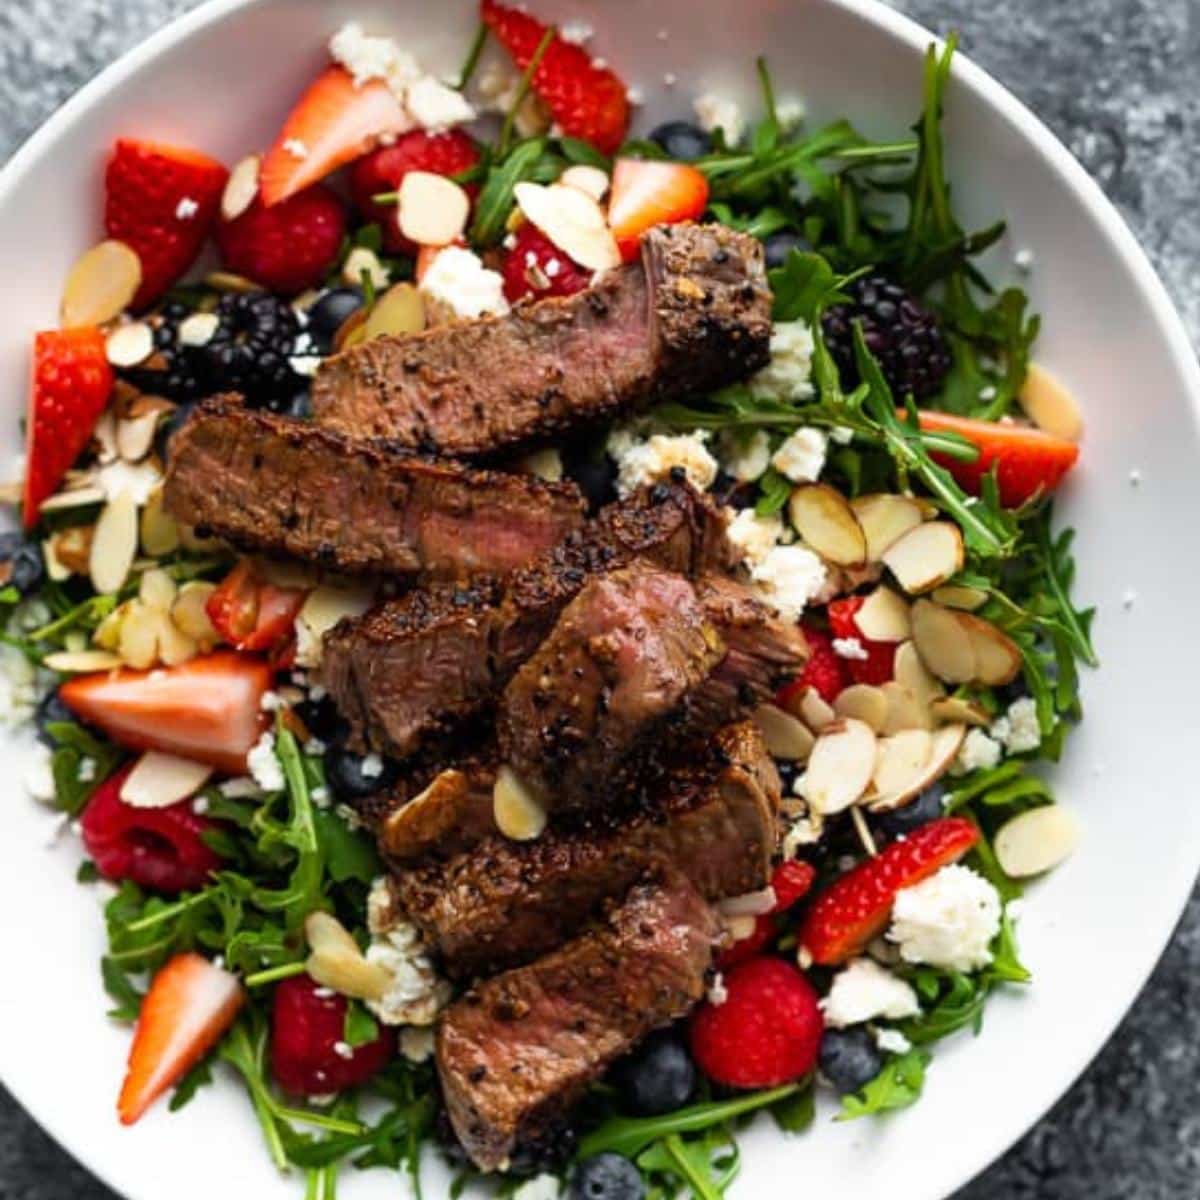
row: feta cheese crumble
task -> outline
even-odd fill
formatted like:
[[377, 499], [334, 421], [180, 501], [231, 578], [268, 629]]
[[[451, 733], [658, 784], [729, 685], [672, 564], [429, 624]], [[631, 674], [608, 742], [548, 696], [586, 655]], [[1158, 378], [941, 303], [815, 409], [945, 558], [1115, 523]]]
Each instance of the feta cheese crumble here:
[[843, 1028], [879, 1018], [902, 1019], [917, 1015], [920, 1011], [917, 996], [911, 985], [869, 958], [854, 959], [834, 977], [829, 993], [819, 1002], [827, 1024], [834, 1028]]
[[398, 96], [402, 95], [407, 84], [420, 76], [420, 69], [415, 58], [401, 49], [393, 39], [387, 37], [367, 35], [360, 23], [350, 22], [337, 31], [329, 41], [330, 56], [351, 74], [356, 87], [361, 87], [373, 79], [382, 79]]
[[363, 758], [360, 765], [360, 770], [363, 777], [369, 779], [378, 778], [383, 775], [384, 765], [382, 759], [377, 753], [370, 753]]
[[832, 642], [833, 651], [840, 657], [848, 660], [865, 661], [869, 658], [869, 654], [858, 637], [851, 637], [847, 638], [835, 638]]
[[968, 867], [952, 863], [915, 886], [901, 890], [896, 897], [888, 939], [899, 946], [902, 958], [908, 963], [923, 963], [952, 971], [970, 972], [987, 965], [992, 959], [990, 944], [1000, 929], [1001, 903], [995, 888], [984, 878]]
[[707, 991], [707, 1001], [715, 1007], [723, 1005], [728, 998], [728, 992], [725, 986], [724, 978], [722, 972], [716, 972]]
[[1042, 736], [1037, 714], [1036, 703], [1031, 697], [1022, 697], [1010, 705], [1006, 713], [992, 724], [989, 736], [1002, 743], [1008, 754], [1019, 754], [1033, 751], [1041, 744]]
[[775, 608], [785, 620], [799, 620], [807, 606], [820, 595], [827, 582], [827, 569], [820, 557], [806, 547], [797, 545], [778, 545], [758, 563], [749, 565], [750, 579], [760, 597]]
[[700, 491], [708, 490], [717, 476], [718, 463], [707, 447], [708, 433], [699, 430], [689, 434], [654, 434], [645, 439], [638, 438], [629, 428], [618, 428], [610, 435], [606, 449], [617, 465], [616, 487], [620, 496], [625, 497], [641, 486], [665, 480], [678, 468], [682, 470], [690, 483]]
[[405, 921], [398, 921], [386, 931], [374, 936], [365, 953], [367, 961], [383, 968], [391, 978], [390, 985], [379, 1000], [366, 1000], [367, 1008], [384, 1024], [430, 1026], [451, 998], [452, 990], [448, 982], [438, 975], [415, 926]]
[[695, 99], [693, 107], [702, 128], [709, 133], [721, 130], [727, 146], [733, 146], [740, 142], [745, 128], [745, 121], [739, 105], [735, 102], [712, 93], [704, 93]]
[[778, 322], [773, 327], [770, 342], [770, 363], [747, 382], [751, 393], [759, 399], [801, 400], [811, 399], [814, 394], [811, 377], [814, 342], [808, 323], [801, 319], [791, 322]]
[[761, 517], [751, 507], [740, 511], [729, 523], [726, 530], [727, 540], [742, 556], [746, 563], [752, 566], [762, 562], [776, 547], [783, 533], [783, 522], [777, 515]]
[[473, 121], [476, 117], [475, 109], [460, 92], [431, 76], [424, 76], [409, 84], [405, 93], [405, 103], [410, 115], [418, 124], [431, 133], [443, 132], [457, 125]]
[[979, 769], [990, 769], [997, 766], [1002, 756], [1002, 745], [982, 729], [973, 728], [967, 735], [955, 761], [954, 774], [964, 774]]
[[875, 1031], [874, 1035], [877, 1047], [884, 1052], [900, 1055], [908, 1053], [912, 1048], [912, 1044], [906, 1036], [898, 1030], [889, 1028], [883, 1028]]
[[199, 204], [192, 197], [184, 196], [179, 201], [175, 210], [175, 217], [179, 220], [185, 221], [193, 219], [199, 211]]
[[757, 430], [748, 436], [731, 433], [722, 434], [719, 447], [721, 464], [728, 473], [740, 483], [755, 482], [767, 469], [771, 458], [769, 437], [765, 431]]
[[255, 782], [264, 792], [281, 792], [286, 786], [282, 768], [275, 750], [275, 739], [273, 733], [267, 730], [260, 737], [247, 756], [247, 765]]
[[411, 1026], [402, 1029], [400, 1035], [400, 1050], [405, 1059], [416, 1064], [424, 1063], [434, 1056], [434, 1034], [432, 1028]]
[[462, 247], [448, 246], [436, 255], [422, 279], [420, 289], [427, 297], [444, 305], [460, 318], [475, 319], [487, 314], [504, 315], [510, 310], [503, 291], [503, 278], [499, 273], [486, 268], [480, 258], [470, 250]]
[[771, 464], [792, 483], [816, 482], [825, 464], [828, 440], [825, 434], [815, 428], [801, 428], [792, 433], [782, 444], [772, 457]]

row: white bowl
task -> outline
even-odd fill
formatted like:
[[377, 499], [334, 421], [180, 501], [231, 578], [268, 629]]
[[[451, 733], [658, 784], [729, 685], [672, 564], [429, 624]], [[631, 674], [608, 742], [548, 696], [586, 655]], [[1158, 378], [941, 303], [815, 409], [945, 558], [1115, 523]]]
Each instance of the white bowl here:
[[[960, 55], [950, 90], [947, 135], [957, 202], [971, 226], [1007, 216], [1012, 233], [993, 261], [1003, 276], [1019, 246], [1037, 257], [1029, 288], [1046, 321], [1038, 357], [1063, 377], [1083, 401], [1089, 426], [1082, 466], [1066, 491], [1060, 517], [1080, 527], [1078, 594], [1101, 607], [1095, 631], [1105, 668], [1083, 681], [1087, 719], [1055, 776], [1061, 795], [1084, 813], [1088, 835], [1075, 859], [1031, 892], [1021, 938], [1035, 984], [989, 1005], [984, 1035], [938, 1046], [922, 1102], [887, 1121], [833, 1124], [827, 1110], [809, 1134], [787, 1140], [764, 1123], [744, 1138], [740, 1197], [814, 1194], [918, 1200], [945, 1196], [1000, 1154], [1070, 1085], [1131, 1004], [1170, 935], [1200, 864], [1200, 809], [1191, 795], [1200, 645], [1192, 624], [1200, 577], [1188, 530], [1200, 507], [1197, 407], [1200, 374], [1180, 322], [1134, 239], [1094, 184], [1046, 129], [1007, 92]], [[0, 177], [1, 368], [7, 397], [0, 444], [16, 454], [31, 331], [55, 323], [60, 284], [74, 256], [100, 234], [101, 163], [115, 135], [133, 133], [190, 143], [232, 161], [270, 139], [294, 97], [323, 61], [326, 36], [347, 18], [398, 36], [430, 67], [454, 69], [474, 27], [469, 0], [426, 6], [386, 0], [216, 0], [157, 34], [83, 90], [22, 149]], [[230, 1190], [268, 1200], [297, 1196], [299, 1184], [272, 1171], [243, 1093], [229, 1080], [174, 1117], [162, 1105], [132, 1130], [119, 1129], [113, 1111], [129, 1034], [107, 1023], [97, 963], [102, 947], [101, 917], [91, 892], [72, 883], [79, 850], [70, 836], [45, 849], [53, 822], [19, 794], [20, 747], [2, 750], [10, 795], [0, 812], [0, 912], [6, 913], [5, 986], [0, 992], [0, 1070], [8, 1087], [53, 1135], [114, 1188], [137, 1200], [203, 1200]], [[648, 116], [684, 115], [691, 96], [710, 87], [754, 105], [753, 56], [768, 52], [780, 92], [803, 94], [817, 120], [846, 114], [874, 135], [901, 134], [920, 108], [920, 60], [930, 35], [873, 0], [657, 1], [649, 26], [640, 0], [541, 0], [535, 7], [557, 17], [589, 18], [597, 27], [596, 46], [646, 93]], [[385, 1173], [347, 1174], [346, 1197], [393, 1197], [398, 1183]], [[448, 1176], [429, 1156], [426, 1196], [441, 1196]]]

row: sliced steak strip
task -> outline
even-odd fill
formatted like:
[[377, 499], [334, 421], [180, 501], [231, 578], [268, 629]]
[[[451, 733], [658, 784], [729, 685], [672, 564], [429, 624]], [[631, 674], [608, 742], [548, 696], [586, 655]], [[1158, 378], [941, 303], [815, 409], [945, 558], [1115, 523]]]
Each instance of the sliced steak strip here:
[[603, 422], [658, 401], [737, 382], [766, 365], [769, 355], [771, 295], [767, 287], [761, 244], [755, 239], [717, 225], [659, 226], [644, 237], [641, 263], [619, 268], [579, 295], [517, 306], [510, 315], [436, 328], [414, 336], [374, 338], [323, 363], [312, 388], [313, 415], [318, 422], [347, 433], [381, 436], [421, 451], [461, 457], [486, 457]]
[[[767, 885], [776, 844], [780, 781], [757, 726], [746, 722], [721, 729], [709, 742], [680, 755], [682, 763], [646, 791], [630, 813], [576, 824], [555, 823], [538, 839], [520, 844], [493, 832], [466, 846], [458, 833], [449, 834], [445, 843], [426, 842], [421, 862], [396, 862], [413, 841], [407, 808], [398, 808], [379, 828], [380, 848], [396, 867], [392, 883], [399, 904], [439, 954], [447, 971], [462, 979], [530, 961], [569, 938], [609, 899], [622, 893], [651, 860], [668, 859], [711, 901], [760, 889]], [[490, 796], [490, 775], [480, 766], [473, 776], [473, 793], [479, 801]], [[429, 829], [428, 818], [415, 821]]]
[[424, 573], [444, 577], [507, 572], [528, 562], [583, 524], [583, 501], [574, 485], [548, 484], [536, 479], [427, 461], [368, 440], [350, 438], [304, 422], [244, 407], [236, 397], [224, 396], [201, 404], [173, 438], [163, 497], [167, 508], [181, 522], [250, 550], [287, 555], [347, 573], [387, 575]]
[[431, 740], [449, 733], [492, 702], [523, 661], [535, 650], [562, 610], [590, 576], [640, 556], [687, 575], [728, 564], [730, 554], [720, 513], [686, 484], [668, 483], [644, 490], [603, 510], [593, 522], [512, 575], [506, 587], [484, 582], [467, 587], [439, 586], [410, 593], [332, 631], [325, 639], [321, 681], [355, 731], [357, 746], [404, 757]]
[[597, 926], [541, 960], [481, 983], [445, 1010], [436, 1033], [437, 1068], [451, 1123], [471, 1159], [484, 1171], [503, 1167], [517, 1143], [538, 1139], [558, 1126], [592, 1081], [649, 1033], [685, 1015], [702, 997], [719, 923], [688, 880], [662, 867], [637, 883]]

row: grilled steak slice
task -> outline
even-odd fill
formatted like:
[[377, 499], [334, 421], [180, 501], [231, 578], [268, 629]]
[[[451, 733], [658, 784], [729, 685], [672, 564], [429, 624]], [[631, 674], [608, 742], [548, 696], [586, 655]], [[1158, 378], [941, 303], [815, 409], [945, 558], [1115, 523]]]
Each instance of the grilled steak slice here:
[[[680, 755], [680, 764], [647, 789], [630, 812], [569, 824], [557, 821], [538, 839], [520, 844], [493, 832], [466, 846], [457, 832], [442, 843], [426, 842], [423, 861], [399, 863], [391, 881], [398, 902], [454, 977], [468, 978], [529, 961], [571, 937], [610, 897], [619, 896], [651, 861], [662, 857], [686, 875], [707, 899], [714, 901], [765, 887], [776, 844], [780, 781], [757, 726], [747, 722], [722, 728], [710, 741]], [[410, 819], [402, 806], [379, 829], [380, 850], [395, 863], [412, 842]], [[472, 791], [479, 801], [490, 798], [490, 774], [482, 767], [474, 768]]]
[[589, 578], [601, 570], [624, 565], [639, 555], [685, 575], [728, 564], [729, 552], [719, 511], [685, 484], [668, 483], [647, 489], [602, 511], [596, 520], [512, 575], [505, 590], [490, 582], [465, 587], [439, 586], [410, 593], [334, 630], [325, 639], [321, 681], [356, 732], [355, 745], [405, 757], [421, 745], [448, 733], [491, 702], [552, 627], [556, 617]]
[[385, 575], [423, 572], [436, 576], [505, 572], [526, 564], [583, 523], [583, 501], [573, 485], [548, 484], [535, 479], [427, 461], [368, 440], [352, 438], [303, 422], [244, 407], [235, 397], [224, 396], [200, 404], [173, 439], [164, 492], [165, 506], [179, 520], [249, 550], [284, 554], [344, 572]]
[[749, 712], [800, 670], [808, 654], [800, 628], [777, 619], [738, 582], [719, 576], [704, 577], [695, 587], [685, 579], [640, 563], [591, 580], [563, 612], [553, 631], [506, 687], [498, 710], [497, 729], [502, 756], [554, 808], [593, 809], [609, 805], [632, 785], [652, 755], [681, 742], [708, 735], [720, 725]]
[[602, 422], [657, 401], [733, 383], [767, 365], [771, 298], [767, 287], [761, 245], [755, 239], [717, 225], [658, 226], [643, 238], [642, 261], [613, 271], [583, 293], [519, 306], [507, 316], [439, 327], [413, 336], [376, 338], [330, 359], [320, 368], [312, 392], [313, 416], [320, 423], [345, 432], [386, 437], [420, 451], [462, 457], [485, 457]]
[[476, 1165], [486, 1171], [502, 1167], [517, 1143], [535, 1139], [553, 1130], [605, 1068], [649, 1033], [685, 1015], [701, 999], [719, 925], [714, 915], [687, 879], [661, 867], [636, 884], [597, 926], [543, 959], [480, 983], [444, 1012], [436, 1034], [436, 1062], [447, 1109], [456, 1134]]

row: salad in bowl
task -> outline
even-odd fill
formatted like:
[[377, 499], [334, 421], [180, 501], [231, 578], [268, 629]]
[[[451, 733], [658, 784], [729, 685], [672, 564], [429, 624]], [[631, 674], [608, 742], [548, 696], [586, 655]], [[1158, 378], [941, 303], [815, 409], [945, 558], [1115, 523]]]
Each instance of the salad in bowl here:
[[954, 41], [927, 52], [923, 110], [909, 135], [873, 142], [846, 121], [812, 128], [783, 73], [760, 60], [761, 110], [752, 120], [716, 93], [693, 96], [675, 119], [640, 132], [637, 92], [588, 47], [593, 33], [485, 0], [453, 81], [425, 72], [396, 35], [351, 23], [330, 31], [327, 60], [270, 144], [231, 164], [127, 130], [102, 156], [104, 239], [81, 254], [63, 283], [60, 327], [34, 332], [24, 477], [9, 490], [20, 530], [4, 535], [2, 614], [8, 708], [35, 723], [40, 749], [25, 784], [82, 838], [80, 884], [105, 891], [103, 983], [130, 1035], [127, 1075], [112, 1081], [118, 1120], [132, 1125], [155, 1103], [185, 1108], [219, 1072], [237, 1075], [270, 1158], [327, 1200], [348, 1168], [403, 1172], [418, 1190], [423, 1155], [523, 1199], [721, 1196], [738, 1175], [738, 1131], [758, 1112], [800, 1137], [823, 1090], [850, 1121], [916, 1104], [940, 1038], [982, 1024], [989, 996], [1034, 985], [1017, 946], [1022, 887], [1069, 856], [1081, 830], [1042, 773], [1081, 717], [1077, 672], [1097, 660], [1072, 588], [1071, 532], [1054, 524], [1052, 499], [1078, 462], [1083, 421], [1075, 399], [1037, 360], [1038, 319], [1020, 288], [995, 289], [979, 262], [1006, 228], [963, 229], [945, 173], [941, 124]]

